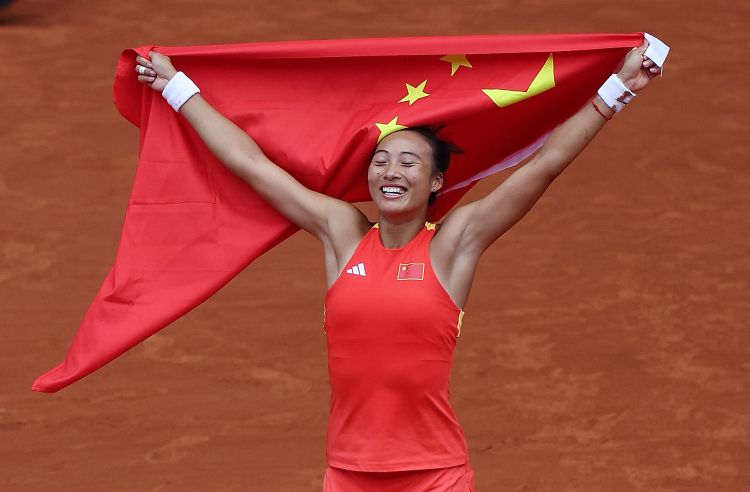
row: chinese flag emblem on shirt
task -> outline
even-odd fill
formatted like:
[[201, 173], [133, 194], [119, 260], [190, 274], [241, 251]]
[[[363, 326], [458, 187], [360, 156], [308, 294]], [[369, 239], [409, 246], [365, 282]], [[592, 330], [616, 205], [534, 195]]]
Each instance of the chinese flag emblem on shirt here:
[[[136, 52], [146, 57], [151, 48], [170, 56], [175, 66], [193, 78], [205, 99], [254, 138], [269, 158], [311, 189], [351, 202], [370, 200], [366, 177], [368, 163], [376, 144], [389, 133], [409, 126], [445, 124], [443, 134], [465, 151], [455, 158], [445, 176], [446, 185], [429, 212], [428, 220], [440, 219], [480, 178], [521, 162], [541, 146], [551, 131], [586, 104], [631, 48], [642, 44], [643, 33], [627, 34], [500, 36], [474, 36], [306, 41], [186, 47], [145, 47], [122, 52], [115, 79], [114, 100], [121, 114], [140, 129], [140, 157], [115, 260], [85, 316], [63, 362], [35, 380], [32, 389], [52, 393], [89, 374], [199, 305], [245, 268], [254, 259], [298, 230], [266, 203], [246, 183], [218, 163], [182, 116], [173, 112], [159, 94], [137, 82], [133, 66]], [[423, 268], [410, 263], [397, 278], [411, 280], [423, 276]]]
[[397, 280], [423, 280], [424, 276], [424, 263], [400, 263], [397, 276]]

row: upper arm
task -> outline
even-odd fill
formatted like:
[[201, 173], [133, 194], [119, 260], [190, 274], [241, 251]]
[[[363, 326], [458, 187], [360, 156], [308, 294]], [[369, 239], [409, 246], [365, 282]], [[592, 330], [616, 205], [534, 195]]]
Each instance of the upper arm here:
[[468, 295], [478, 261], [484, 250], [525, 215], [554, 179], [552, 174], [536, 161], [532, 160], [516, 171], [497, 188], [483, 198], [464, 206], [456, 208], [446, 216], [430, 246], [430, 251], [434, 270], [443, 285], [458, 305], [463, 305]]
[[325, 243], [329, 238], [329, 224], [354, 217], [354, 222], [358, 221], [352, 205], [316, 192], [307, 188], [290, 174], [267, 158], [255, 141], [243, 130], [210, 105], [200, 94], [196, 94], [181, 107], [180, 112], [191, 124], [208, 148], [229, 170], [249, 183], [252, 188], [278, 211], [292, 222], [316, 236]]
[[359, 241], [371, 226], [366, 216], [356, 207], [349, 203], [309, 189], [284, 170], [269, 160], [264, 156], [253, 158], [254, 162], [237, 167], [239, 176], [245, 179], [256, 191], [261, 196], [283, 215], [301, 228], [309, 232], [319, 239], [323, 245], [325, 269], [329, 287], [339, 275], [345, 264], [354, 252]]
[[290, 221], [312, 234], [325, 243], [333, 238], [331, 234], [336, 232], [332, 225], [347, 227], [346, 224], [351, 222], [357, 228], [363, 216], [357, 208], [346, 202], [309, 189], [286, 171], [271, 161], [264, 155], [248, 159], [245, 165], [240, 166], [237, 174], [251, 185], [255, 191]]
[[537, 156], [510, 175], [503, 183], [485, 197], [453, 211], [443, 223], [453, 232], [457, 253], [479, 256], [489, 246], [523, 217], [531, 209], [551, 183], [555, 177]]

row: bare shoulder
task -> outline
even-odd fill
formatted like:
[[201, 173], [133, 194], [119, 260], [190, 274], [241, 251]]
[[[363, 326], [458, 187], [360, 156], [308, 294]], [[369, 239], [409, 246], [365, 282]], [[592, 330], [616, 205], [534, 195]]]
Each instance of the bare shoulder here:
[[352, 204], [344, 201], [338, 201], [327, 215], [327, 225], [328, 237], [323, 241], [326, 254], [331, 254], [335, 257], [337, 265], [341, 267], [348, 261], [362, 238], [373, 225], [364, 213]]
[[337, 200], [336, 204], [331, 210], [327, 217], [329, 231], [354, 233], [361, 232], [364, 234], [372, 225], [366, 215], [357, 207], [347, 202], [341, 200]]

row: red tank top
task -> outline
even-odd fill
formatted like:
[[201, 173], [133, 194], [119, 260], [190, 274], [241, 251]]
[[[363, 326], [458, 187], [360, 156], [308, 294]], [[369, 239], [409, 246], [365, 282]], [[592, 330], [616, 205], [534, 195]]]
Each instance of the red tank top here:
[[389, 471], [440, 468], [467, 463], [468, 453], [465, 438], [451, 405], [449, 384], [453, 353], [460, 330], [463, 312], [453, 301], [433, 273], [429, 255], [429, 244], [435, 232], [435, 225], [427, 222], [424, 228], [403, 248], [389, 249], [382, 245], [377, 224], [364, 236], [342, 274], [333, 284], [326, 295], [324, 325], [327, 338], [329, 373], [332, 395], [327, 440], [327, 461], [330, 466], [359, 471]]

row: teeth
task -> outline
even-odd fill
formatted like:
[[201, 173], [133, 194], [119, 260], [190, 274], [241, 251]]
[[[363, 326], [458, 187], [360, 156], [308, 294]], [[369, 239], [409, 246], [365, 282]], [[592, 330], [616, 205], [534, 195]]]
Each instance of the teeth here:
[[400, 195], [404, 193], [405, 191], [406, 190], [400, 187], [390, 186], [384, 186], [380, 189], [385, 193], [396, 194]]

